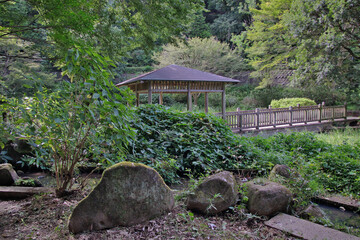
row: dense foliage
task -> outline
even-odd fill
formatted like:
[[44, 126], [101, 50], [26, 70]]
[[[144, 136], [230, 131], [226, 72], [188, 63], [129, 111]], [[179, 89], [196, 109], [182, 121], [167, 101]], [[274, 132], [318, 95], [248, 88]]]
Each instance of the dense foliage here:
[[34, 147], [35, 157], [28, 160], [38, 165], [45, 165], [53, 167], [57, 182], [57, 195], [61, 196], [72, 186], [74, 173], [78, 163], [90, 157], [96, 158], [97, 162], [110, 161], [114, 164], [115, 159], [108, 159], [107, 154], [110, 147], [118, 153], [118, 158], [124, 156], [124, 148], [128, 143], [132, 131], [129, 126], [131, 112], [126, 103], [132, 100], [131, 95], [126, 91], [117, 89], [110, 81], [110, 73], [106, 70], [111, 62], [89, 49], [78, 48], [69, 51], [64, 69], [66, 74], [71, 78], [71, 83], [63, 82], [61, 90], [50, 93], [45, 90], [37, 92], [34, 96], [24, 101], [20, 99], [10, 99], [0, 107], [9, 114], [6, 119], [1, 119], [5, 126], [10, 125], [11, 137], [25, 139]]
[[214, 38], [213, 37], [204, 39], [198, 38], [193, 38], [188, 40], [187, 43], [179, 42], [177, 45], [171, 44], [164, 46], [163, 51], [155, 56], [155, 60], [160, 63], [158, 67], [163, 67], [171, 64], [175, 64], [221, 75], [229, 77], [232, 77], [239, 72], [248, 70], [249, 67], [242, 57], [238, 54], [236, 50], [231, 50], [227, 43], [222, 43]]
[[262, 0], [258, 7], [251, 9], [253, 20], [252, 25], [245, 31], [241, 33], [243, 37], [232, 38], [238, 45], [244, 47], [251, 64], [257, 70], [252, 75], [261, 78], [261, 86], [265, 87], [273, 82], [273, 75], [280, 69], [293, 69], [294, 73], [291, 78], [293, 85], [311, 87], [315, 86], [320, 83], [334, 89], [339, 88], [349, 94], [358, 90], [359, 77], [359, 17], [360, 5], [359, 1], [351, 1], [323, 0], [316, 1], [306, 0]]
[[189, 170], [194, 175], [201, 175], [208, 171], [221, 169], [232, 170], [247, 169], [262, 175], [267, 174], [275, 164], [286, 164], [300, 173], [305, 180], [318, 188], [322, 187], [331, 192], [338, 192], [357, 193], [360, 189], [359, 177], [360, 173], [360, 143], [352, 145], [333, 145], [317, 139], [314, 134], [308, 132], [285, 134], [281, 133], [270, 137], [250, 137], [235, 135], [230, 130], [220, 119], [201, 113], [184, 113], [171, 111], [162, 106], [143, 106], [136, 110], [137, 119], [132, 126], [136, 129], [136, 138], [129, 147], [128, 159], [137, 162], [141, 162], [153, 167], [160, 172], [167, 182], [173, 182], [177, 180], [179, 174], [183, 175]]
[[285, 98], [277, 100], [272, 100], [270, 104], [273, 108], [286, 108], [291, 106], [292, 107], [296, 107], [297, 105], [304, 106], [312, 106], [316, 105], [316, 102], [310, 99], [306, 98]]
[[129, 160], [144, 163], [153, 167], [161, 173], [167, 182], [177, 181], [177, 173], [184, 173], [189, 168], [196, 176], [210, 170], [233, 167], [232, 157], [228, 150], [234, 141], [234, 137], [230, 129], [218, 119], [211, 115], [207, 115], [203, 113], [186, 113], [171, 111], [162, 106], [156, 106], [147, 105], [139, 107], [136, 111], [137, 118], [133, 125], [137, 133], [136, 139], [129, 147], [130, 154], [128, 156]]

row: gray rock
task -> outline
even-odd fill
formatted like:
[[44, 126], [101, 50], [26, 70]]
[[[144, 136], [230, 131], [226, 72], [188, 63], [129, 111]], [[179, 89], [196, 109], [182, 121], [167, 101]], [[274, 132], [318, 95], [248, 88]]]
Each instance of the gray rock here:
[[255, 179], [244, 184], [247, 190], [246, 189], [246, 194], [248, 198], [248, 209], [251, 213], [263, 216], [272, 216], [279, 212], [287, 212], [292, 199], [292, 195], [290, 191], [286, 187], [274, 182], [269, 181], [265, 179]]
[[164, 182], [160, 175], [153, 169], [142, 164], [127, 162], [122, 162], [109, 168], [104, 171], [101, 181], [87, 197], [80, 201], [73, 211], [69, 221], [69, 232], [76, 233], [87, 231], [104, 229], [118, 226], [128, 226], [144, 222], [161, 215], [171, 210], [174, 205], [174, 198], [172, 192]]
[[232, 173], [224, 171], [208, 177], [200, 184], [195, 189], [194, 193], [189, 196], [187, 202], [187, 209], [195, 211], [205, 214], [215, 214], [223, 211], [236, 204], [237, 200], [236, 182], [234, 177]]
[[17, 174], [13, 168], [11, 164], [7, 163], [3, 163], [5, 164], [0, 164], [0, 186], [10, 186], [19, 178]]
[[300, 213], [300, 215], [302, 218], [309, 219], [313, 217], [316, 218], [322, 218], [326, 217], [326, 215], [318, 206], [314, 204], [310, 204], [305, 210]]
[[285, 178], [290, 178], [291, 176], [292, 171], [291, 170], [288, 166], [284, 165], [282, 165], [276, 164], [271, 171], [269, 177], [269, 179], [276, 176], [277, 175], [279, 175]]

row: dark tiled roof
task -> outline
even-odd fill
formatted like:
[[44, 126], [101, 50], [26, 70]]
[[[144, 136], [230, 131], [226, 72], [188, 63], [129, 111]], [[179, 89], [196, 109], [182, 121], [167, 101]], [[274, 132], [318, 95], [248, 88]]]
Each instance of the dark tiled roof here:
[[116, 85], [119, 86], [130, 84], [134, 82], [141, 81], [161, 80], [168, 81], [194, 81], [217, 82], [237, 83], [240, 81], [229, 78], [210, 73], [176, 65], [170, 65], [165, 67], [139, 76], [125, 81]]

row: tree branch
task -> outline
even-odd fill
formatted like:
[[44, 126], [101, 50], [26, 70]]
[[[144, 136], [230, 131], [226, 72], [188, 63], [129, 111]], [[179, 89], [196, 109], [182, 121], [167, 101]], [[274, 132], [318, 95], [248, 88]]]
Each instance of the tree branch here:
[[15, 1], [13, 0], [1, 0], [0, 3], [0, 4], [3, 3], [10, 2], [11, 1]]
[[358, 56], [348, 47], [341, 45], [343, 48], [349, 52], [351, 56], [358, 60], [360, 60], [360, 56]]

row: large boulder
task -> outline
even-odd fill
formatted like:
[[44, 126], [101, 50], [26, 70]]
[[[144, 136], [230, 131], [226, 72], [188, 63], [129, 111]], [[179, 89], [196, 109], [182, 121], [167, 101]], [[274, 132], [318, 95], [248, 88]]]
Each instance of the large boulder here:
[[10, 186], [19, 178], [17, 174], [13, 168], [11, 164], [7, 163], [3, 163], [5, 164], [0, 164], [0, 186]]
[[187, 202], [187, 209], [195, 211], [205, 214], [215, 214], [223, 211], [236, 204], [237, 200], [236, 182], [233, 174], [227, 171], [224, 171], [205, 178], [203, 182], [196, 187], [193, 194], [189, 195]]
[[279, 212], [288, 212], [289, 205], [292, 199], [292, 195], [290, 191], [284, 186], [280, 184], [263, 179], [255, 179], [246, 183], [245, 183], [248, 200], [248, 209], [251, 213], [263, 216], [272, 216]]
[[89, 195], [78, 204], [73, 211], [69, 221], [69, 230], [73, 233], [110, 228], [116, 226], [128, 226], [144, 222], [170, 211], [174, 205], [174, 198], [171, 190], [164, 182], [160, 175], [153, 169], [142, 164], [127, 162], [122, 162], [111, 167], [105, 170], [100, 182]]

